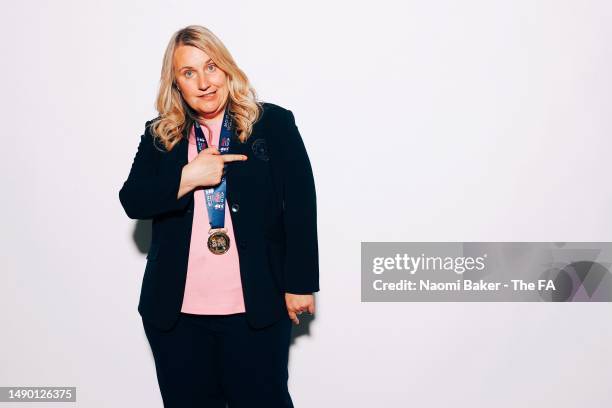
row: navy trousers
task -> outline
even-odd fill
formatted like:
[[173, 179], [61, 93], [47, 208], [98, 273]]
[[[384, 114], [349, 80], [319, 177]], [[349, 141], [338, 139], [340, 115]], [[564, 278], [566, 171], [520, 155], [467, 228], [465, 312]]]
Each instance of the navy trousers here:
[[181, 312], [176, 324], [168, 331], [159, 330], [143, 320], [144, 329], [154, 357], [158, 382], [165, 408], [227, 408], [251, 408], [259, 406], [269, 408], [294, 408], [287, 386], [288, 376], [288, 357], [292, 325], [288, 315], [272, 325], [259, 329], [250, 327], [243, 313], [224, 315], [195, 315]]

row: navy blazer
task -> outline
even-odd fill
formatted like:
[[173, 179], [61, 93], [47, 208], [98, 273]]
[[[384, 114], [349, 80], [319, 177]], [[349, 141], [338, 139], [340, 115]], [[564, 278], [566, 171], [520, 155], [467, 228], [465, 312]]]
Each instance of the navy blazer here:
[[[247, 320], [254, 327], [264, 327], [287, 315], [284, 293], [305, 294], [319, 291], [319, 276], [315, 186], [310, 162], [303, 142], [291, 111], [270, 103], [263, 103], [263, 114], [253, 126], [253, 131], [246, 143], [241, 143], [235, 134], [231, 139], [229, 153], [248, 155], [248, 160], [226, 163], [227, 198], [234, 230], [239, 259], [241, 279]], [[152, 219], [152, 237], [143, 278], [138, 309], [143, 318], [160, 329], [170, 329], [178, 317], [182, 306], [186, 277], [194, 209], [193, 190], [177, 200], [183, 166], [188, 163], [188, 134], [190, 126], [186, 127], [181, 140], [168, 152], [159, 141], [154, 141], [150, 128], [152, 121], [147, 121], [128, 177], [119, 192], [119, 199], [128, 217], [135, 219]]]

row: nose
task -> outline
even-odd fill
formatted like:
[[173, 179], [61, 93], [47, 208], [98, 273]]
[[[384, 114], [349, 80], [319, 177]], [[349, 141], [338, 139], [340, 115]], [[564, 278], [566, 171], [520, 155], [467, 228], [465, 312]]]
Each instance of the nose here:
[[208, 82], [207, 81], [206, 75], [200, 75], [198, 85], [200, 90], [205, 91], [209, 86]]

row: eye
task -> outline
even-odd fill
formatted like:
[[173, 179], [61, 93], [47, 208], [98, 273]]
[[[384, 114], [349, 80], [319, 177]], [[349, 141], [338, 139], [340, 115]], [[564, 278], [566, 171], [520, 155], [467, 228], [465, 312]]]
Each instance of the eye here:
[[194, 72], [192, 70], [188, 70], [184, 72], [185, 76], [188, 78], [192, 77], [191, 76], [190, 74]]
[[208, 72], [214, 72], [216, 66], [214, 65], [216, 64], [209, 64], [207, 67]]

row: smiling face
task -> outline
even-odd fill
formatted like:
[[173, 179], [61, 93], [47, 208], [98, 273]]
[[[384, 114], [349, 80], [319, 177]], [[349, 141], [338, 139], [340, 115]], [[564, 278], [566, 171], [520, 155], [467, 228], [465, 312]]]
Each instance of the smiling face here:
[[222, 117], [229, 94], [226, 82], [227, 75], [211, 60], [207, 54], [198, 48], [186, 45], [181, 45], [176, 48], [173, 58], [175, 81], [185, 102], [205, 120], [215, 120]]

